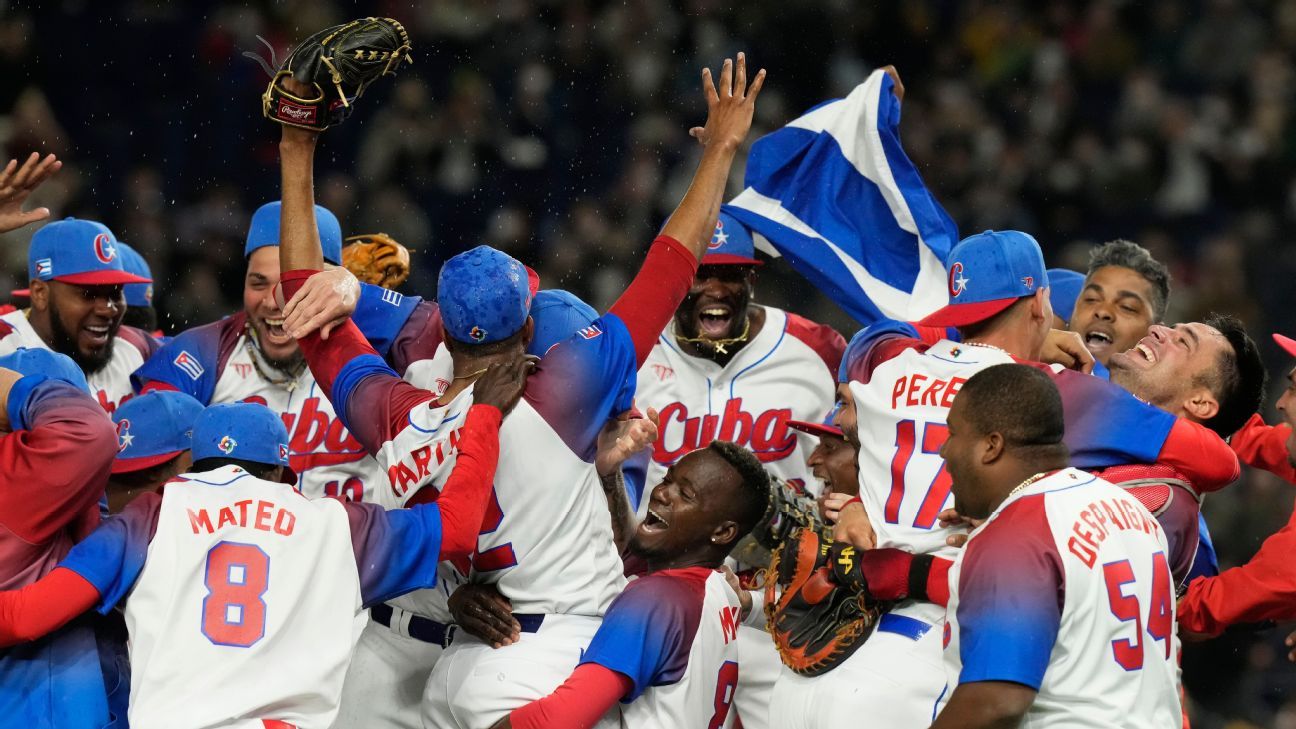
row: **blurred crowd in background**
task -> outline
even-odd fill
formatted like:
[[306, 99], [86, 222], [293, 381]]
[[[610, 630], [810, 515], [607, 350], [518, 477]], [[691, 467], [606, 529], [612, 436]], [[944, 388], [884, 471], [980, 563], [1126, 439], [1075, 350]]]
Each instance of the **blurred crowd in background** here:
[[[1089, 246], [1117, 236], [1134, 239], [1169, 265], [1174, 277], [1170, 321], [1191, 320], [1215, 309], [1242, 317], [1267, 354], [1275, 397], [1292, 365], [1268, 339], [1273, 330], [1296, 335], [1296, 240], [1296, 0], [1049, 2], [795, 0], [728, 3], [715, 0], [431, 0], [353, 4], [315, 0], [258, 3], [54, 0], [27, 4], [0, 1], [0, 142], [7, 156], [54, 151], [66, 165], [30, 204], [101, 221], [152, 262], [161, 324], [169, 334], [240, 308], [243, 240], [251, 211], [277, 193], [277, 129], [261, 117], [258, 97], [268, 78], [242, 51], [282, 54], [300, 36], [354, 15], [379, 14], [398, 18], [411, 30], [416, 63], [395, 82], [372, 90], [373, 111], [326, 133], [319, 158], [319, 200], [339, 216], [345, 234], [385, 231], [417, 251], [408, 292], [434, 297], [436, 270], [446, 257], [485, 241], [538, 268], [547, 286], [568, 287], [602, 309], [614, 299], [688, 181], [697, 152], [686, 131], [705, 117], [698, 85], [701, 64], [741, 50], [770, 72], [752, 139], [824, 100], [844, 95], [878, 65], [895, 64], [906, 86], [901, 132], [905, 147], [964, 235], [988, 228], [1018, 228], [1036, 235], [1050, 265], [1084, 270]], [[1286, 661], [1281, 631], [1259, 628], [1186, 650], [1185, 674], [1197, 727], [1296, 726], [1296, 672]], [[1243, 562], [1291, 513], [1292, 487], [1258, 471], [1205, 504], [1223, 566]], [[858, 326], [779, 264], [763, 269], [757, 298], [832, 324], [849, 337]], [[0, 260], [13, 288], [25, 285], [28, 230], [0, 238]], [[730, 191], [741, 190], [742, 165], [737, 167]]]

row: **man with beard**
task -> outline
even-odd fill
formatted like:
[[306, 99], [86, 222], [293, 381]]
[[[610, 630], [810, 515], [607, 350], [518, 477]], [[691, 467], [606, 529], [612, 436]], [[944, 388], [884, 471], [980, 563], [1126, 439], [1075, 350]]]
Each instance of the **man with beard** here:
[[728, 726], [735, 682], [740, 674], [737, 641], [739, 600], [719, 569], [732, 548], [762, 517], [770, 486], [769, 475], [751, 452], [730, 442], [717, 440], [678, 459], [651, 493], [649, 508], [653, 518], [640, 524], [630, 540], [628, 561], [643, 565], [642, 573], [612, 602], [576, 669], [564, 683], [548, 695], [516, 709], [495, 724], [493, 729], [535, 729], [616, 724], [616, 715], [606, 716], [620, 700], [620, 726], [631, 729]]
[[[836, 331], [780, 309], [753, 303], [757, 261], [751, 235], [735, 218], [721, 212], [691, 289], [637, 374], [636, 405], [660, 412], [659, 432], [643, 483], [659, 483], [667, 468], [683, 455], [720, 438], [748, 447], [773, 475], [818, 495], [822, 488], [807, 466], [807, 455], [814, 445], [811, 435], [789, 428], [793, 420], [817, 422], [831, 409], [834, 398], [833, 374], [840, 363], [845, 341]], [[735, 702], [738, 715], [747, 729], [765, 729], [770, 691], [780, 666], [772, 641], [763, 630], [762, 591], [751, 593], [756, 603], [740, 633], [744, 660]], [[649, 499], [632, 493], [640, 519], [645, 517]], [[749, 587], [753, 565], [739, 565], [739, 574]]]
[[[806, 465], [806, 455], [814, 447], [809, 435], [788, 429], [791, 420], [818, 422], [831, 409], [834, 396], [833, 377], [846, 343], [835, 330], [773, 307], [754, 303], [754, 286], [760, 261], [755, 258], [752, 236], [737, 220], [722, 211], [690, 291], [638, 373], [636, 405], [660, 411], [660, 436], [654, 448], [645, 483], [657, 483], [667, 468], [681, 456], [720, 438], [749, 447], [774, 476], [819, 490]], [[637, 499], [640, 519], [646, 511], [647, 499]]]
[[[373, 501], [373, 489], [385, 486], [382, 471], [338, 418], [328, 396], [317, 385], [294, 338], [283, 331], [283, 312], [273, 293], [280, 277], [279, 252], [280, 202], [263, 204], [253, 215], [245, 247], [244, 310], [229, 317], [180, 333], [134, 373], [143, 384], [141, 391], [180, 390], [206, 405], [230, 402], [258, 402], [281, 415], [290, 434], [290, 462], [299, 476], [298, 488], [306, 497], [337, 496], [353, 501]], [[336, 265], [341, 261], [342, 234], [336, 217], [324, 207], [315, 206], [315, 215], [326, 262]]]
[[158, 348], [148, 333], [121, 324], [126, 308], [123, 293], [124, 284], [149, 283], [148, 279], [124, 272], [115, 237], [106, 226], [92, 221], [70, 218], [45, 225], [33, 235], [28, 256], [30, 307], [0, 316], [0, 354], [9, 354], [21, 347], [51, 349], [71, 357], [85, 373], [92, 394], [110, 415], [120, 404], [134, 395], [130, 374]]

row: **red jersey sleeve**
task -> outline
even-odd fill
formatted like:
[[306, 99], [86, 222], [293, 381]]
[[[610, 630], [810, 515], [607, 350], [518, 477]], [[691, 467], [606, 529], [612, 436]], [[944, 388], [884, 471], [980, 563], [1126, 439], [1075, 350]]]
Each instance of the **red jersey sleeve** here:
[[1292, 562], [1291, 554], [1296, 554], [1296, 510], [1287, 524], [1263, 543], [1254, 557], [1243, 565], [1226, 570], [1217, 576], [1200, 578], [1190, 583], [1184, 596], [1179, 603], [1177, 620], [1184, 630], [1211, 636], [1218, 635], [1231, 624], [1272, 620], [1296, 620], [1296, 566]]
[[657, 339], [690, 289], [697, 272], [698, 262], [692, 253], [679, 242], [667, 236], [658, 236], [654, 241], [641, 268], [627, 289], [608, 312], [616, 315], [626, 326], [634, 343], [637, 365], [642, 366]]
[[817, 353], [827, 366], [831, 377], [836, 377], [846, 349], [846, 342], [842, 335], [829, 326], [817, 323], [795, 314], [787, 313], [787, 332], [804, 343]]
[[57, 629], [94, 606], [99, 599], [100, 594], [93, 584], [74, 571], [64, 568], [56, 568], [44, 577], [20, 589], [0, 592], [0, 647], [7, 647], [19, 643], [38, 639]]
[[622, 674], [597, 664], [587, 663], [577, 667], [568, 679], [551, 694], [514, 710], [508, 718], [513, 729], [589, 729], [631, 689], [632, 681]]
[[1292, 434], [1292, 427], [1285, 423], [1273, 426], [1267, 425], [1259, 414], [1254, 414], [1241, 429], [1230, 438], [1229, 442], [1232, 449], [1240, 460], [1250, 466], [1268, 471], [1296, 485], [1296, 468], [1293, 467], [1287, 444]]

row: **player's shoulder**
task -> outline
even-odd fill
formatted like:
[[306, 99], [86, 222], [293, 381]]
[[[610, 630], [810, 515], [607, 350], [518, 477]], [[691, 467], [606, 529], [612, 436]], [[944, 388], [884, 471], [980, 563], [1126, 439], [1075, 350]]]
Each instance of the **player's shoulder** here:
[[683, 568], [652, 572], [631, 580], [609, 607], [608, 614], [616, 623], [628, 619], [636, 623], [648, 622], [657, 624], [678, 623], [682, 626], [696, 627], [705, 598], [706, 580], [714, 571], [707, 568]]
[[117, 339], [123, 342], [132, 350], [138, 353], [142, 360], [146, 360], [161, 347], [160, 343], [147, 332], [141, 329], [127, 325], [122, 325], [117, 332]]
[[932, 345], [914, 325], [904, 322], [887, 320], [870, 325], [853, 335], [845, 350], [839, 370], [839, 380], [843, 382], [855, 381], [866, 383], [870, 381], [873, 373], [878, 367], [908, 352], [923, 354]]
[[[846, 340], [840, 333], [830, 326], [816, 322], [792, 312], [781, 312], [785, 317], [785, 330], [789, 336], [810, 348], [829, 368], [835, 374], [839, 367], [846, 349]], [[767, 312], [780, 310], [765, 306]]]

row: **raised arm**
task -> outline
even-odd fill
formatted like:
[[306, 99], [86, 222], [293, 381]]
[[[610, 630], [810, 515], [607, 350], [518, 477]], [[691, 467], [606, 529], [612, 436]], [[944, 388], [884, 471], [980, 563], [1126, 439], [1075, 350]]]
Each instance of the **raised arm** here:
[[687, 192], [655, 241], [638, 275], [610, 311], [626, 323], [635, 344], [637, 362], [642, 365], [653, 344], [688, 291], [714, 228], [734, 158], [750, 129], [755, 100], [764, 82], [765, 70], [760, 70], [748, 85], [745, 54], [739, 53], [736, 64], [726, 58], [722, 69], [718, 89], [708, 68], [702, 71], [702, 83], [708, 109], [706, 126], [692, 128], [689, 133], [703, 145], [703, 154]]

